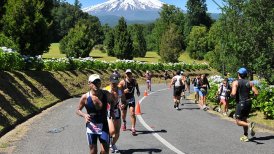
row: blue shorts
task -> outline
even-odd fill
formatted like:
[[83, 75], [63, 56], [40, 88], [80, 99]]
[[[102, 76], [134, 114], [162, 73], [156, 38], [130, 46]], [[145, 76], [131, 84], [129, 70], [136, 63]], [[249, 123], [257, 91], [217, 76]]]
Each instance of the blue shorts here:
[[194, 87], [194, 92], [200, 93], [199, 92], [199, 88], [198, 87]]
[[109, 144], [109, 140], [110, 138], [109, 131], [107, 129], [103, 129], [101, 134], [96, 134], [88, 133], [88, 132], [86, 133], [87, 137], [88, 144], [91, 145], [97, 145], [97, 141], [99, 138], [100, 143], [105, 143]]
[[207, 95], [207, 91], [203, 91], [199, 90], [199, 96], [206, 96]]
[[135, 108], [135, 97], [133, 97], [131, 98], [126, 100], [126, 105], [127, 103], [126, 107], [126, 109], [128, 105], [129, 109], [131, 107]]

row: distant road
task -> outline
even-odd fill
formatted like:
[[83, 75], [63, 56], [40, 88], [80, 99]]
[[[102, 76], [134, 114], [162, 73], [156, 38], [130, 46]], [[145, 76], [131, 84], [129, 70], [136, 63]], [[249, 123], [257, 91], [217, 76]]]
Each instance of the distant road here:
[[[168, 89], [165, 85], [159, 84], [152, 87], [153, 93], [144, 98], [140, 97], [136, 99], [141, 101], [141, 109], [142, 115], [138, 116], [137, 125], [137, 136], [133, 137], [129, 130], [125, 132], [121, 131], [121, 136], [117, 144], [122, 153], [128, 154], [135, 153], [162, 153], [166, 154], [177, 153], [191, 153], [210, 154], [233, 153], [269, 153], [274, 153], [274, 134], [264, 133], [257, 133], [255, 138], [250, 142], [246, 143], [241, 142], [239, 139], [242, 134], [242, 128], [227, 120], [223, 120], [218, 116], [209, 113], [199, 109], [198, 106], [189, 100], [184, 100], [184, 106], [179, 106], [183, 109], [178, 111], [173, 108], [172, 97], [172, 90]], [[84, 119], [76, 115], [75, 113], [79, 98], [73, 98], [63, 102], [59, 105], [50, 109], [47, 113], [32, 124], [30, 129], [24, 137], [16, 143], [15, 154], [73, 154], [85, 154], [89, 152], [85, 134]], [[130, 128], [130, 121], [128, 118], [127, 127]]]

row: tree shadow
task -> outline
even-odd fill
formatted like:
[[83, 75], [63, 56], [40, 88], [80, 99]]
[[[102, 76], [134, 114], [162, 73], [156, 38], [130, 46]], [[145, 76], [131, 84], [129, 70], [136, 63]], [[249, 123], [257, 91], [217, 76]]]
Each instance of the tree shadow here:
[[61, 100], [63, 100], [69, 98], [70, 98], [70, 94], [67, 90], [67, 89], [63, 87], [63, 86], [59, 81], [55, 79], [51, 73], [49, 72], [42, 71], [37, 73], [31, 71], [27, 71], [26, 74], [33, 79], [40, 83], [45, 87], [56, 97]]
[[167, 133], [167, 131], [163, 129], [161, 130], [147, 131], [141, 131], [139, 130], [135, 132], [139, 135], [140, 134], [147, 134], [160, 133]]
[[22, 110], [27, 111], [30, 113], [33, 113], [34, 111], [38, 111], [38, 108], [31, 103], [27, 98], [26, 100], [26, 96], [24, 96], [22, 92], [18, 90], [18, 86], [20, 90], [22, 87], [24, 92], [26, 90], [9, 74], [5, 72], [1, 72], [1, 77], [4, 79], [0, 79], [1, 80], [6, 82], [0, 82], [0, 90], [1, 90], [6, 94], [10, 96], [14, 101], [14, 103], [21, 107]]
[[163, 150], [154, 148], [149, 148], [147, 149], [132, 149], [124, 150], [120, 150], [118, 151], [122, 154], [126, 154], [141, 153], [146, 153], [150, 154], [155, 153], [159, 153]]
[[20, 80], [24, 82], [24, 84], [25, 84], [31, 88], [32, 92], [36, 93], [35, 94], [35, 96], [42, 96], [43, 95], [30, 81], [26, 79], [24, 75], [22, 73], [18, 72], [14, 71], [16, 72], [11, 72], [16, 76], [20, 79]]

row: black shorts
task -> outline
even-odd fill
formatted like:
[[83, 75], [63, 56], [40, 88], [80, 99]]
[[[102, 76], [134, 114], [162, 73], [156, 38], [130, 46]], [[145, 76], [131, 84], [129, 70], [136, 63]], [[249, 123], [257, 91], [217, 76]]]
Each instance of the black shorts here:
[[235, 115], [236, 119], [243, 120], [247, 119], [247, 117], [248, 117], [251, 110], [252, 104], [250, 100], [248, 101], [241, 102], [236, 104], [236, 111]]
[[180, 86], [182, 87], [182, 92], [186, 91], [185, 90], [185, 85]]
[[174, 97], [179, 96], [177, 97], [181, 96], [182, 91], [182, 87], [181, 86], [179, 87], [174, 87], [173, 96], [176, 96]]

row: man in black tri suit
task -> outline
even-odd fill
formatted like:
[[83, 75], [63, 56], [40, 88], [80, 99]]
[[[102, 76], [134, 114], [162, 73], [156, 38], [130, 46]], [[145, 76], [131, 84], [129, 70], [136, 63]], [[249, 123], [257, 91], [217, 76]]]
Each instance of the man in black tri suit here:
[[251, 110], [252, 104], [251, 96], [250, 95], [250, 91], [253, 91], [253, 93], [256, 97], [258, 95], [258, 91], [252, 82], [251, 82], [247, 79], [247, 70], [244, 68], [240, 68], [238, 71], [238, 80], [234, 81], [232, 84], [232, 90], [231, 95], [232, 97], [236, 97], [236, 112], [235, 114], [236, 118], [236, 122], [238, 126], [242, 126], [244, 131], [244, 135], [239, 139], [244, 142], [248, 142], [249, 141], [248, 136], [248, 127], [250, 127], [251, 136], [254, 136], [255, 134], [254, 128], [255, 124], [254, 122], [248, 123], [247, 120], [248, 116]]
[[129, 107], [131, 116], [131, 120], [132, 128], [131, 126], [132, 135], [135, 136], [136, 134], [135, 126], [136, 122], [135, 109], [135, 99], [134, 95], [135, 87], [137, 91], [137, 95], [140, 96], [140, 92], [137, 81], [133, 78], [132, 73], [130, 69], [127, 69], [125, 73], [126, 73], [126, 78], [120, 81], [120, 82], [118, 86], [123, 92], [125, 96], [125, 100], [122, 100], [122, 104], [121, 107], [123, 124], [122, 125], [122, 130], [125, 131], [126, 129], [126, 121], [127, 107]]

